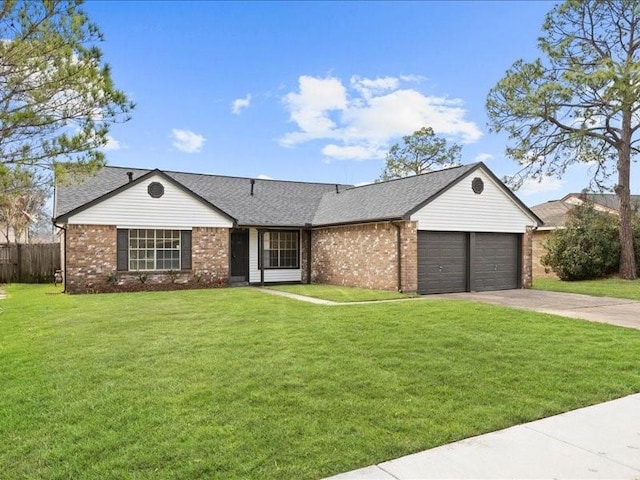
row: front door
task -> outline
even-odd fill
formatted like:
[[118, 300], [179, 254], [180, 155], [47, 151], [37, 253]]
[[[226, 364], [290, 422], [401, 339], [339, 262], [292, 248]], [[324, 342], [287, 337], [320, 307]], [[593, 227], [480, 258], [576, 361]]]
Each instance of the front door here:
[[231, 232], [231, 283], [249, 283], [249, 229], [244, 230], [235, 230]]

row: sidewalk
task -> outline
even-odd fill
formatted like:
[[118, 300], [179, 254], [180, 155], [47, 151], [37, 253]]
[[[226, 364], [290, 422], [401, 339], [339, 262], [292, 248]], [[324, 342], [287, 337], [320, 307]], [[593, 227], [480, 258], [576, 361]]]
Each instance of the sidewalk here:
[[622, 479], [633, 480], [640, 479], [640, 393], [601, 404], [588, 407], [449, 444], [361, 469], [333, 476], [331, 480], [470, 479]]

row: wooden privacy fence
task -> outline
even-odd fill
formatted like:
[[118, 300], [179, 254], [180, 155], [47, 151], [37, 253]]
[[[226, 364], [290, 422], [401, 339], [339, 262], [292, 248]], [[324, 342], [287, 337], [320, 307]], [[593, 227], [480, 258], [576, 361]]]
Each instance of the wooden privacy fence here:
[[0, 245], [0, 283], [52, 283], [54, 280], [54, 275], [55, 271], [61, 269], [60, 262], [60, 243], [49, 243], [47, 244], [8, 244]]

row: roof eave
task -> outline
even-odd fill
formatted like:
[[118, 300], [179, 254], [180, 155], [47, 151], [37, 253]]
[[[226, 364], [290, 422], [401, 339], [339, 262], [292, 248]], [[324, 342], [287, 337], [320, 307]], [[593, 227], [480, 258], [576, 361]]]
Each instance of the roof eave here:
[[408, 219], [406, 216], [395, 216], [391, 217], [384, 217], [365, 219], [345, 221], [341, 222], [323, 223], [316, 223], [312, 224], [312, 228], [324, 228], [340, 226], [353, 225], [358, 224], [377, 223], [381, 222], [404, 221]]
[[53, 219], [54, 222], [65, 222], [71, 217], [108, 199], [134, 186], [155, 175], [159, 175], [174, 186], [203, 204], [226, 217], [237, 225], [237, 220], [226, 212], [211, 203], [185, 186], [180, 182], [159, 169], [155, 169], [147, 172], [134, 180], [129, 181], [118, 187], [88, 202], [58, 216]]

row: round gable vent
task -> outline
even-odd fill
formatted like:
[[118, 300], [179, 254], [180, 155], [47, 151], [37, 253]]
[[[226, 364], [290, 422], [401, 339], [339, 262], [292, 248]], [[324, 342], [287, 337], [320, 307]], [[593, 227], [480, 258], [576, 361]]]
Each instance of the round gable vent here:
[[163, 196], [164, 192], [164, 187], [161, 183], [157, 182], [152, 182], [148, 187], [148, 194], [153, 198], [159, 198]]
[[483, 180], [479, 177], [475, 177], [472, 181], [472, 188], [473, 192], [477, 194], [481, 194], [483, 192], [484, 188], [484, 184]]

